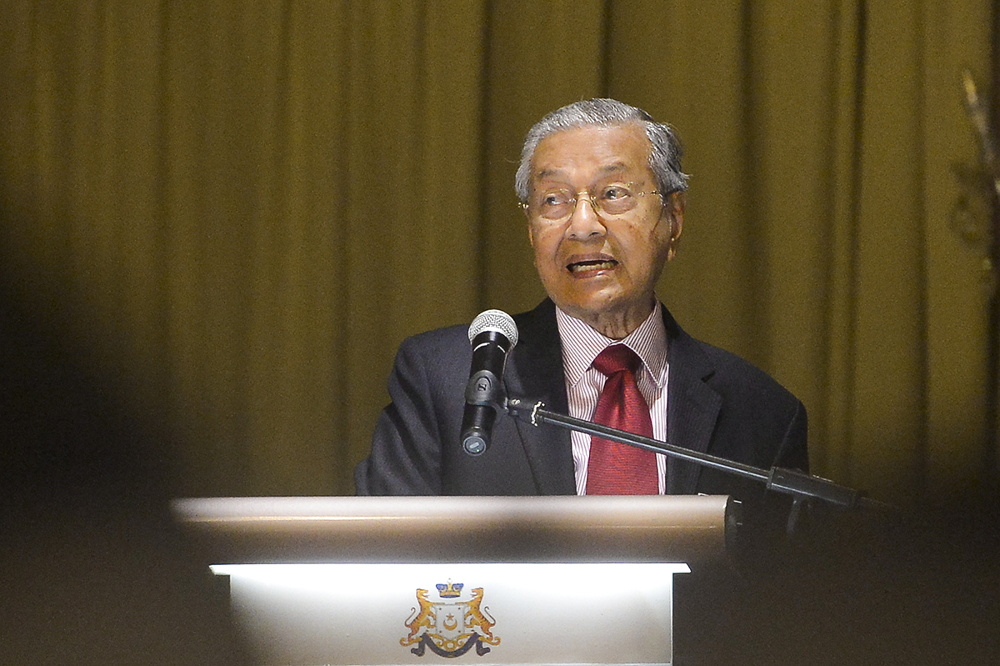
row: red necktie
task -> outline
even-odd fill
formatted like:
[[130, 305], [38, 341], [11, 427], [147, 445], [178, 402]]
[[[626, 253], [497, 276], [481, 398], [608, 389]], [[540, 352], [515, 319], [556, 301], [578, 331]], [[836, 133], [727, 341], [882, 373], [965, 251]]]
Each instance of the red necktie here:
[[[636, 383], [635, 373], [642, 361], [630, 348], [620, 343], [605, 348], [594, 360], [593, 367], [608, 378], [599, 398], [594, 417], [594, 422], [648, 437], [653, 437], [652, 423], [648, 406]], [[591, 495], [630, 495], [658, 493], [657, 467], [655, 453], [592, 436], [589, 460], [586, 494]]]

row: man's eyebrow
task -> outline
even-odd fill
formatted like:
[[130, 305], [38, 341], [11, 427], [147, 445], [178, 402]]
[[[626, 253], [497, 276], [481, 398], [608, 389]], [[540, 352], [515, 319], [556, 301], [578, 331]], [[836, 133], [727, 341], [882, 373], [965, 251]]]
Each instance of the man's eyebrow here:
[[604, 166], [601, 170], [604, 173], [613, 173], [628, 170], [629, 166], [622, 162], [617, 162], [612, 164]]

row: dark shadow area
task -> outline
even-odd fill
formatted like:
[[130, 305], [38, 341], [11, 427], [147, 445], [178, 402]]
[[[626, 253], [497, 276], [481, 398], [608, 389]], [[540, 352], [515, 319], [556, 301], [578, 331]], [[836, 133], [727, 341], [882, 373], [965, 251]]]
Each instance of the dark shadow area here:
[[758, 544], [733, 570], [703, 571], [677, 577], [676, 623], [677, 648], [675, 652], [679, 666], [738, 664], [882, 665], [887, 664], [997, 664], [1000, 656], [1000, 508], [995, 497], [893, 516], [815, 510], [790, 542], [779, 535], [768, 545]]
[[41, 222], [29, 217], [14, 218], [7, 210], [0, 222], [0, 537], [0, 663], [61, 665], [173, 664], [236, 665], [250, 663], [231, 624], [227, 599], [212, 582], [206, 559], [180, 534], [169, 513], [172, 456], [177, 442], [163, 410], [155, 404], [140, 410], [109, 377], [99, 376], [85, 359], [88, 353], [66, 329], [55, 325], [73, 312], [72, 305], [47, 289], [35, 289], [31, 276], [11, 269], [23, 259], [10, 256], [9, 229]]

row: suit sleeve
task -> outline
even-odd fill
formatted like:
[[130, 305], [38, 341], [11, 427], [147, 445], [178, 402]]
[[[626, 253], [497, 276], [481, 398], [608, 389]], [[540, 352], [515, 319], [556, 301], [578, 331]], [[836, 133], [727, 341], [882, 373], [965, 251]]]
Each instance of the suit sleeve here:
[[807, 420], [805, 407], [800, 401], [796, 401], [796, 407], [793, 416], [788, 425], [772, 466], [776, 466], [793, 469], [808, 473], [809, 467], [807, 444]]
[[[460, 355], [442, 348], [438, 341], [425, 335], [408, 339], [400, 346], [388, 382], [388, 390], [391, 401], [378, 417], [372, 439], [371, 453], [355, 468], [355, 486], [357, 495], [442, 495], [442, 446], [449, 426], [456, 418], [450, 411], [461, 410], [461, 404], [451, 405], [456, 394], [461, 399], [463, 388], [459, 385], [457, 392], [453, 384], [461, 380], [454, 376], [463, 361], [455, 358]], [[469, 360], [463, 358], [467, 372]], [[454, 436], [459, 435], [456, 424]]]
[[[792, 506], [792, 497], [767, 490], [762, 484], [754, 482], [753, 487], [739, 494], [743, 505], [743, 526], [741, 530], [743, 541], [741, 548], [744, 557], [747, 550], [769, 553], [770, 544], [781, 543], [777, 536], [785, 531]], [[783, 410], [784, 414], [792, 414], [786, 418], [782, 437], [778, 437], [780, 431], [775, 431], [773, 441], [778, 443], [766, 456], [771, 459], [763, 461], [763, 468], [779, 467], [797, 470], [808, 473], [809, 469], [807, 446], [807, 419], [805, 406], [797, 399], [792, 399], [788, 410]]]

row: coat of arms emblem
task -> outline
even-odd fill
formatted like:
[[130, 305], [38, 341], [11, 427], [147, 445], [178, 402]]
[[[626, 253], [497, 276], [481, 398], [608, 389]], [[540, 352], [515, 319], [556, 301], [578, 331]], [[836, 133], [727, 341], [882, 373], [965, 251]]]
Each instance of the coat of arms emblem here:
[[413, 654], [422, 657], [427, 649], [443, 657], [454, 658], [462, 655], [474, 648], [480, 657], [491, 651], [487, 645], [497, 646], [501, 640], [491, 632], [495, 622], [488, 612], [488, 608], [482, 605], [483, 588], [472, 588], [471, 594], [463, 595], [464, 583], [453, 583], [449, 580], [445, 583], [436, 584], [438, 600], [431, 600], [428, 589], [416, 588], [417, 607], [412, 608], [410, 618], [404, 625], [410, 630], [408, 635], [400, 639], [401, 646], [410, 646]]

